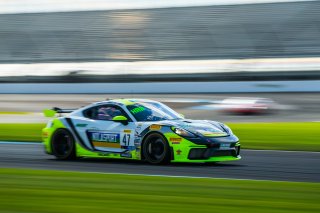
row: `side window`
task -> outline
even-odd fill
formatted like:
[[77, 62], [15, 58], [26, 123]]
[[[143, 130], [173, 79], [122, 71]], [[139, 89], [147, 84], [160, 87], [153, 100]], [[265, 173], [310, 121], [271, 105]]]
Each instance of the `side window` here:
[[119, 116], [122, 115], [127, 117], [121, 108], [117, 106], [107, 105], [100, 105], [102, 106], [93, 107], [84, 111], [84, 116], [88, 118], [96, 120], [100, 120], [111, 121], [115, 116]]
[[95, 117], [94, 113], [95, 111], [95, 107], [87, 109], [84, 111], [83, 112], [83, 116], [87, 118], [93, 119]]

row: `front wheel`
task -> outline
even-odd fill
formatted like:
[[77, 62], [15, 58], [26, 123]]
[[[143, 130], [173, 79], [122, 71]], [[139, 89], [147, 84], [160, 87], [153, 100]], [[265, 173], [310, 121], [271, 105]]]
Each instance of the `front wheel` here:
[[74, 159], [76, 158], [75, 145], [75, 141], [73, 135], [66, 129], [60, 129], [56, 130], [52, 137], [51, 144], [52, 148], [52, 152], [54, 156], [58, 159], [63, 160], [69, 160]]
[[152, 133], [146, 137], [144, 141], [143, 148], [143, 155], [146, 161], [152, 164], [165, 164], [170, 162], [170, 149], [168, 144], [166, 140], [161, 134], [157, 133]]

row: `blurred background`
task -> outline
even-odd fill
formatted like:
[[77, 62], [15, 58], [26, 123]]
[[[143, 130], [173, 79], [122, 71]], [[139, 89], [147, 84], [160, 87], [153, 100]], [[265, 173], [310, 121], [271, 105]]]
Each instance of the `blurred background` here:
[[[155, 2], [144, 0], [137, 0], [134, 4], [127, 0], [114, 1], [96, 0], [89, 1], [73, 0], [66, 2], [57, 0], [0, 1], [0, 110], [0, 122], [45, 122], [40, 113], [43, 108], [55, 106], [68, 107], [78, 107], [92, 102], [114, 97], [138, 97], [155, 99], [165, 102], [190, 118], [207, 118], [224, 121], [246, 122], [255, 121], [319, 121], [320, 61], [320, 1], [256, 0], [241, 0], [221, 1], [217, 0], [183, 1], [179, 0]], [[6, 113], [20, 111], [33, 113], [32, 114]], [[65, 94], [82, 94], [77, 96]]]
[[[132, 0], [0, 0], [0, 212], [86, 212], [90, 211], [137, 212], [235, 212], [319, 212], [320, 186], [320, 130], [320, 1], [294, 0]], [[43, 152], [41, 132], [47, 121], [41, 110], [54, 107], [76, 108], [109, 98], [146, 98], [160, 101], [170, 106], [187, 118], [224, 121], [241, 140], [241, 161], [212, 164], [176, 164], [156, 167], [142, 162], [105, 159], [82, 159], [66, 162], [58, 161]]]

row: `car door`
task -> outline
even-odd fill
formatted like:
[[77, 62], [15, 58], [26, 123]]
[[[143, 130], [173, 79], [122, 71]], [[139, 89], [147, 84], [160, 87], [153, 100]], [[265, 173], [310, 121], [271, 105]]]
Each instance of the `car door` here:
[[[75, 121], [79, 134], [83, 140], [87, 142], [93, 150], [103, 152], [108, 152], [119, 153], [125, 152], [134, 148], [134, 136], [135, 124], [126, 113], [120, 106], [109, 104], [101, 105], [90, 108], [84, 111], [84, 118], [79, 120]], [[120, 115], [124, 116], [128, 118], [128, 123], [126, 124], [119, 122], [111, 120], [116, 116], [120, 116]], [[84, 128], [79, 127], [80, 123], [86, 126]]]

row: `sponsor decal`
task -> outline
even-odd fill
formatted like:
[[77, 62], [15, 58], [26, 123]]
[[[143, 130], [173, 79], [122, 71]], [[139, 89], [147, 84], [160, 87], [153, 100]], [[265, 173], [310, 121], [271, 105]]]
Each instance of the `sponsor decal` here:
[[181, 142], [182, 138], [170, 138], [169, 140], [173, 142]]
[[140, 130], [142, 126], [142, 123], [138, 123], [136, 129], [136, 130]]
[[172, 144], [180, 144], [180, 143], [182, 140], [182, 138], [171, 138], [169, 139]]
[[76, 124], [76, 127], [85, 127], [89, 124], [84, 124], [78, 123], [80, 124]]
[[140, 137], [140, 135], [138, 131], [135, 131], [134, 137], [135, 136], [136, 137]]
[[121, 148], [120, 143], [120, 134], [114, 133], [96, 132], [87, 132], [89, 133], [89, 137], [92, 142], [94, 146], [99, 147], [108, 147], [117, 148]]
[[134, 108], [130, 110], [132, 114], [136, 114], [145, 110], [146, 109], [142, 106], [141, 106]]
[[182, 151], [179, 149], [177, 150], [176, 151], [177, 155], [180, 155]]
[[131, 133], [131, 130], [126, 130], [125, 128], [124, 133]]
[[47, 138], [49, 134], [47, 133], [49, 132], [43, 132], [42, 135], [43, 138]]
[[161, 126], [159, 125], [154, 124], [152, 125], [151, 125], [149, 129], [152, 130], [160, 130], [161, 128]]
[[139, 137], [135, 137], [134, 141], [134, 145], [137, 146], [141, 144], [141, 139], [143, 138]]
[[110, 154], [108, 153], [98, 153], [99, 156], [110, 156]]
[[97, 142], [93, 141], [92, 143], [95, 147], [99, 147], [114, 148], [121, 148], [121, 147], [120, 143], [116, 143], [104, 142]]
[[100, 142], [104, 142], [119, 143], [120, 141], [120, 135], [115, 133], [111, 133], [97, 132], [89, 132], [89, 133], [91, 136], [91, 140], [94, 141]]

